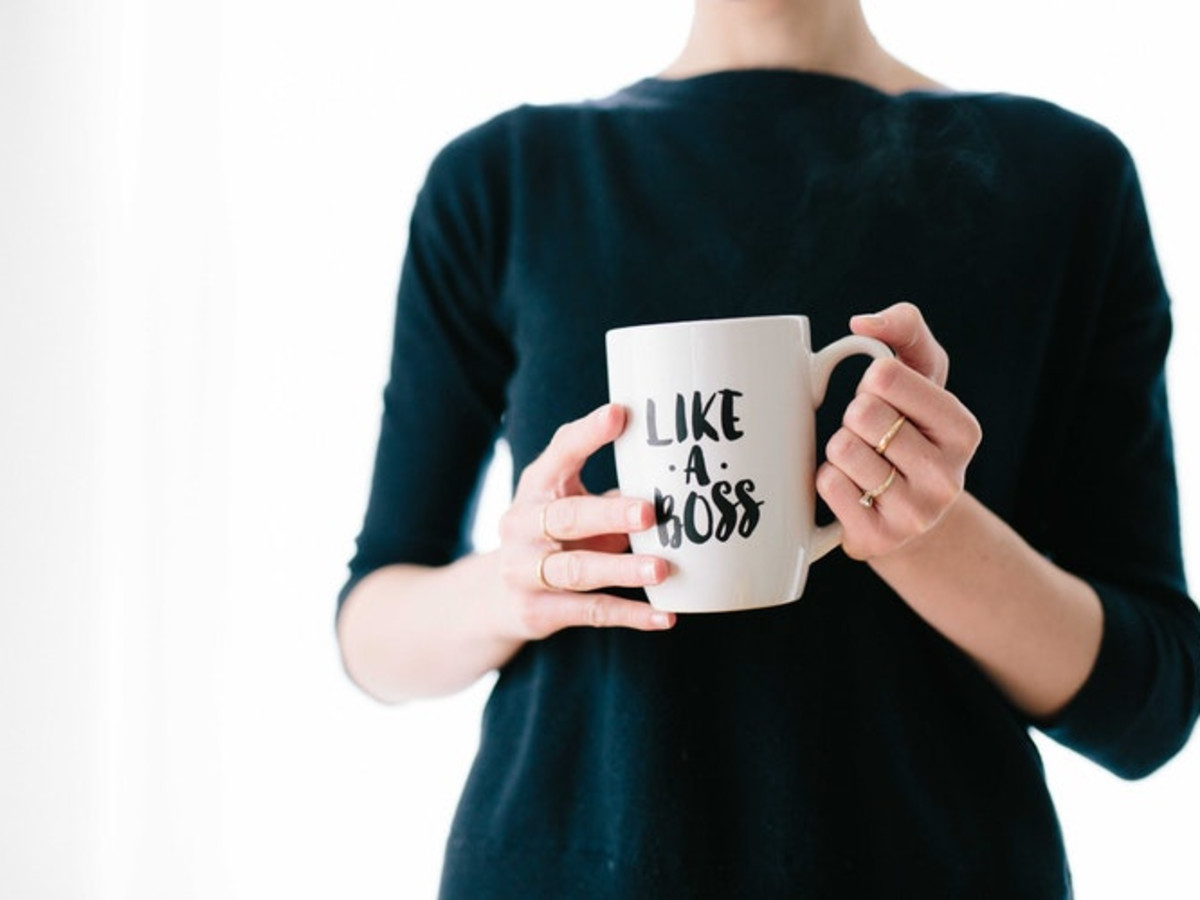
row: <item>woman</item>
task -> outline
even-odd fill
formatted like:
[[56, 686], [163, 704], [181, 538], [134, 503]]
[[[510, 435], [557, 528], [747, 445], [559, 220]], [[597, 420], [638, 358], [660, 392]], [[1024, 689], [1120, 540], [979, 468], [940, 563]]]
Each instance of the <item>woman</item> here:
[[[1134, 170], [1125, 148], [1105, 129], [1048, 104], [1011, 96], [954, 94], [888, 55], [872, 38], [856, 0], [698, 0], [686, 48], [665, 72], [594, 103], [511, 110], [451, 143], [435, 161], [414, 213], [398, 308], [394, 356], [370, 505], [338, 614], [346, 670], [365, 691], [387, 702], [454, 691], [499, 668], [479, 751], [448, 842], [444, 897], [1067, 897], [1071, 886], [1057, 822], [1028, 729], [1035, 726], [1126, 778], [1149, 773], [1183, 746], [1199, 711], [1200, 618], [1184, 587], [1163, 370], [1171, 323]], [[654, 524], [646, 501], [617, 495], [609, 444], [624, 428], [624, 410], [605, 405], [604, 330], [641, 322], [780, 313], [808, 314], [819, 347], [849, 327], [890, 344], [897, 359], [868, 367], [830, 436], [816, 488], [845, 528], [844, 552], [816, 564], [801, 602], [732, 616], [678, 617], [651, 609], [635, 590], [671, 576], [662, 560], [628, 553], [628, 534]], [[520, 477], [496, 553], [469, 555], [462, 541], [479, 473], [498, 432], [509, 441]]]

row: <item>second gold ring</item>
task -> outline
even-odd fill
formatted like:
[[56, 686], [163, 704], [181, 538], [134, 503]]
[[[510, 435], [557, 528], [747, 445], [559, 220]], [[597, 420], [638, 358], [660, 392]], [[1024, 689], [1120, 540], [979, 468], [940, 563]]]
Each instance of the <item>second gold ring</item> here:
[[876, 500], [886, 492], [892, 485], [897, 474], [897, 468], [893, 465], [885, 481], [875, 488], [870, 490], [864, 491], [859, 499], [859, 503], [866, 508], [872, 508]]
[[540, 512], [540, 526], [543, 537], [548, 541], [552, 543], [558, 543], [558, 539], [549, 532], [547, 521], [547, 515], [551, 500], [543, 505]]

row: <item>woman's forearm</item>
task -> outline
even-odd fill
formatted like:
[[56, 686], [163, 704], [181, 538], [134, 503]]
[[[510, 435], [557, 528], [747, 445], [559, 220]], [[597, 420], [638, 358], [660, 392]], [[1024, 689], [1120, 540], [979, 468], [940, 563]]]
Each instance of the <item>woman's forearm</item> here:
[[493, 552], [468, 556], [441, 568], [394, 564], [375, 570], [354, 586], [337, 619], [339, 644], [347, 674], [367, 693], [386, 703], [453, 693], [508, 662], [527, 641], [544, 639], [565, 628], [584, 627], [664, 631], [674, 626], [675, 615], [655, 610], [646, 603], [606, 593], [608, 587], [642, 587], [660, 582], [669, 573], [665, 560], [629, 553], [629, 534], [654, 526], [654, 507], [645, 500], [587, 494], [579, 477], [583, 466], [594, 453], [614, 440], [625, 427], [625, 410], [608, 403], [588, 415], [560, 427], [543, 453], [522, 471], [513, 502], [500, 521], [501, 548]]
[[494, 554], [476, 554], [441, 568], [401, 565], [385, 566], [367, 575], [348, 595], [338, 620], [338, 637], [343, 663], [349, 676], [365, 692], [384, 703], [399, 703], [410, 699], [443, 695], [459, 691], [508, 661], [522, 646], [521, 638], [507, 636], [499, 619], [501, 606]]
[[894, 553], [870, 560], [871, 566], [923, 619], [972, 658], [1017, 708], [1034, 718], [1047, 718], [1060, 711], [1082, 686], [1097, 659], [1103, 627], [1103, 611], [1097, 594], [1087, 583], [1046, 560], [1003, 521], [965, 492], [932, 530]]

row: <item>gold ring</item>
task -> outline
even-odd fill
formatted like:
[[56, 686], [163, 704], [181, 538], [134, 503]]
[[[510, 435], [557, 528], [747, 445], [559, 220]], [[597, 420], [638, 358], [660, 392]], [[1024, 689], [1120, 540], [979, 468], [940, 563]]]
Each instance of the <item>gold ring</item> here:
[[547, 513], [551, 501], [542, 506], [540, 513], [540, 526], [543, 537], [548, 541], [552, 543], [558, 543], [558, 539], [548, 531], [547, 518]]
[[551, 592], [558, 590], [555, 586], [551, 585], [545, 577], [544, 566], [547, 559], [558, 551], [551, 551], [541, 556], [538, 561], [536, 568], [536, 578], [544, 590]]
[[859, 503], [866, 508], [872, 508], [877, 498], [884, 494], [892, 485], [897, 473], [897, 468], [893, 465], [885, 481], [873, 490], [869, 490], [864, 492], [859, 499]]
[[881, 438], [875, 447], [875, 451], [882, 456], [886, 451], [890, 444], [907, 420], [905, 415], [900, 415], [896, 421], [891, 425]]

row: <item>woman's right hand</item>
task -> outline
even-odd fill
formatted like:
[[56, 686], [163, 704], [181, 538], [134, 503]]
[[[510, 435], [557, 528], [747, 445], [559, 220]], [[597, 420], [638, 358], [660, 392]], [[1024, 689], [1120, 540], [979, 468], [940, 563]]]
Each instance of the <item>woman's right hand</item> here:
[[668, 629], [676, 622], [674, 614], [656, 610], [645, 602], [632, 601], [601, 592], [606, 587], [640, 587], [659, 583], [669, 574], [669, 564], [663, 558], [627, 553], [630, 533], [644, 530], [654, 525], [654, 510], [650, 502], [608, 494], [601, 496], [588, 493], [579, 476], [588, 457], [620, 435], [626, 423], [625, 408], [610, 403], [560, 427], [542, 454], [522, 471], [512, 504], [500, 522], [501, 545], [498, 554], [507, 607], [506, 619], [509, 636], [522, 640], [540, 639], [571, 626], [620, 627], [649, 631]]

